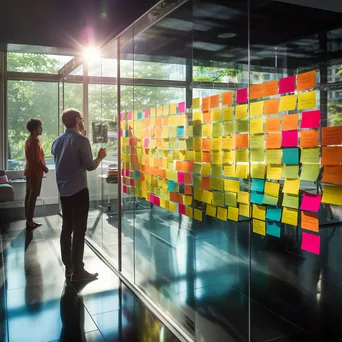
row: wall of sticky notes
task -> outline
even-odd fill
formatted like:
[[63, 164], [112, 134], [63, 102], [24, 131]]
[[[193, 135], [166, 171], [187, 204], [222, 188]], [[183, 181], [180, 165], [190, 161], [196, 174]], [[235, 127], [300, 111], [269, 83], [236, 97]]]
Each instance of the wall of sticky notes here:
[[207, 217], [225, 221], [235, 221], [251, 219], [253, 233], [281, 238], [282, 223], [302, 229], [302, 249], [314, 253], [319, 252], [319, 222], [318, 213], [322, 202], [328, 205], [342, 205], [342, 127], [321, 127], [321, 112], [319, 108], [319, 92], [316, 88], [316, 70], [307, 72], [242, 88], [200, 99], [193, 99], [192, 108], [187, 109], [184, 102], [121, 114], [121, 156], [122, 192], [144, 198], [155, 205], [201, 222]]

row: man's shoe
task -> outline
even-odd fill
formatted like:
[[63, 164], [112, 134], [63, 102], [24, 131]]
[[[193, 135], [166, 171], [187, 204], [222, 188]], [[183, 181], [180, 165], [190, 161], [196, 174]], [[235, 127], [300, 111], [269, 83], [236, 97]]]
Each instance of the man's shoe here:
[[91, 281], [97, 279], [98, 275], [98, 273], [90, 273], [85, 270], [81, 270], [83, 271], [73, 272], [70, 279], [71, 282], [84, 282]]

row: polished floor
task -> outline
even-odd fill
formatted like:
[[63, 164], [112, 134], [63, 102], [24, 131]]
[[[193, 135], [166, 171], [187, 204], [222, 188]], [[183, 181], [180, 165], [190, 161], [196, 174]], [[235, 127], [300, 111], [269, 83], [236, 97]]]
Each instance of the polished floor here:
[[95, 341], [174, 342], [178, 341], [132, 293], [102, 261], [86, 246], [84, 259], [88, 270], [99, 272], [99, 279], [88, 284], [72, 285], [64, 280], [64, 271], [60, 257], [59, 248], [60, 217], [55, 215], [39, 219], [44, 225], [32, 232], [26, 231], [23, 221], [14, 222], [10, 224], [1, 224], [0, 253], [0, 341], [14, 342], [85, 341], [91, 342]]

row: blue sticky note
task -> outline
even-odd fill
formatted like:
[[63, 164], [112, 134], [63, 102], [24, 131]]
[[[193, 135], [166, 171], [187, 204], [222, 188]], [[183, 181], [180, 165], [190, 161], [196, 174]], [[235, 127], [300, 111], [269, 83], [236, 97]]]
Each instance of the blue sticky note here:
[[175, 186], [174, 182], [169, 180], [168, 183], [168, 190], [173, 191], [175, 190]]
[[135, 171], [135, 179], [140, 179], [140, 171]]
[[299, 149], [297, 148], [285, 148], [281, 151], [283, 151], [283, 164], [298, 164], [299, 162]]
[[184, 135], [184, 127], [182, 126], [178, 126], [177, 129], [177, 136], [179, 137], [183, 137]]
[[262, 205], [264, 196], [265, 195], [261, 192], [252, 191], [251, 193], [251, 197], [250, 202], [255, 204]]
[[267, 234], [276, 237], [280, 238], [280, 223], [273, 221], [267, 220]]
[[264, 191], [265, 181], [260, 179], [253, 179], [255, 178], [252, 179], [251, 190], [254, 191], [262, 192]]
[[139, 120], [143, 118], [143, 113], [141, 112], [140, 111], [137, 115], [137, 119]]
[[282, 213], [282, 209], [281, 208], [267, 207], [266, 218], [267, 219], [268, 219], [280, 222]]

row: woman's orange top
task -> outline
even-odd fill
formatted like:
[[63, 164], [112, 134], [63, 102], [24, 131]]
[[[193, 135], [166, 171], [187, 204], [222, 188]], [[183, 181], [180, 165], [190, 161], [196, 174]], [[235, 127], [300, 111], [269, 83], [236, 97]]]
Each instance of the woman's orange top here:
[[27, 178], [41, 178], [44, 176], [44, 172], [40, 164], [40, 162], [46, 165], [45, 159], [44, 157], [44, 153], [38, 138], [30, 136], [26, 141], [25, 146], [25, 150], [26, 164], [24, 174]]

